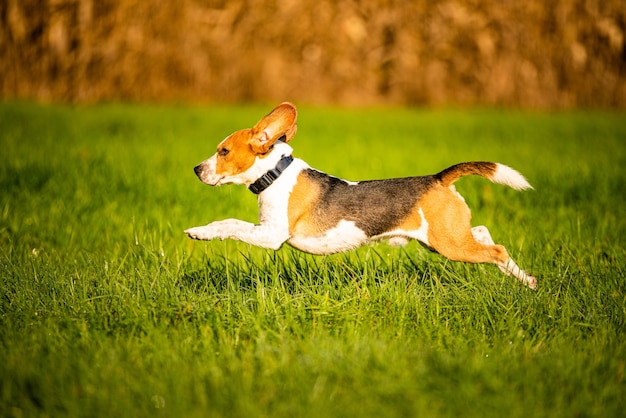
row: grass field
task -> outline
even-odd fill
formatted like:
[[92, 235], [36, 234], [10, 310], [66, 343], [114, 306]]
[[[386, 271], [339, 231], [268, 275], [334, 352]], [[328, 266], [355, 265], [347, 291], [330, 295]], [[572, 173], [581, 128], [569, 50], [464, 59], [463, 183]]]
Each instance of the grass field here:
[[198, 242], [187, 239], [182, 230], [231, 216], [256, 222], [256, 198], [241, 186], [214, 188], [199, 183], [192, 166], [212, 154], [216, 144], [233, 130], [251, 125], [272, 107], [171, 107], [116, 105], [85, 107], [42, 106], [24, 103], [0, 103], [0, 417], [143, 417], [300, 417], [618, 417], [626, 411], [626, 209], [626, 125], [623, 113], [595, 112], [538, 113], [490, 110], [300, 109], [298, 136], [294, 140], [295, 154], [321, 170], [352, 180], [433, 173], [462, 160], [494, 160], [510, 165], [523, 172], [537, 190], [519, 193], [479, 178], [464, 178], [456, 184], [474, 212], [474, 224], [488, 225], [496, 241], [505, 245], [521, 267], [538, 276], [538, 291], [531, 291], [493, 266], [453, 263], [412, 243], [401, 249], [381, 243], [342, 254], [317, 258], [286, 247], [275, 253], [232, 241]]

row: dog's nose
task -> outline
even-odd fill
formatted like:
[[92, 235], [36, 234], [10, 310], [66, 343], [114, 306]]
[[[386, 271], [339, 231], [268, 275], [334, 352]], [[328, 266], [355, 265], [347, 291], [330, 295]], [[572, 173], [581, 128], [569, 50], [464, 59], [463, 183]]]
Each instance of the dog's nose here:
[[202, 169], [202, 165], [198, 165], [194, 167], [194, 172], [199, 178], [203, 170]]

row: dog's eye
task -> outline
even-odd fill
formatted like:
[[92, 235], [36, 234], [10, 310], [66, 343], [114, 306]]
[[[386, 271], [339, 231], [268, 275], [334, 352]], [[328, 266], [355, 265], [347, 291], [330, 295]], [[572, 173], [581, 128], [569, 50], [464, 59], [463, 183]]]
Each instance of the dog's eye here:
[[227, 148], [222, 148], [218, 150], [218, 154], [221, 156], [225, 156], [228, 155], [229, 151]]

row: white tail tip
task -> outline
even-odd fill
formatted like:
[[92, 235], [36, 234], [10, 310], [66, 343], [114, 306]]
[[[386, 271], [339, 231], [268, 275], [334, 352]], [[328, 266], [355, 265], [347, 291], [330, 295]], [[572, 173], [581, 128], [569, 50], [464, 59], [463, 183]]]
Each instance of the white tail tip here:
[[524, 176], [517, 171], [505, 165], [497, 163], [497, 167], [494, 173], [491, 178], [491, 181], [501, 184], [506, 185], [516, 190], [534, 189], [525, 178]]

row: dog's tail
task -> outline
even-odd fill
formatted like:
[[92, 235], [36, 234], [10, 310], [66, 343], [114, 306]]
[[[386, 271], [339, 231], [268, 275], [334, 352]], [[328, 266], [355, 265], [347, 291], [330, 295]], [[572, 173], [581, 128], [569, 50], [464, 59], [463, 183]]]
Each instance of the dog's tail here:
[[515, 170], [505, 165], [491, 162], [464, 162], [452, 166], [435, 175], [442, 183], [444, 186], [448, 187], [458, 179], [463, 176], [470, 175], [478, 175], [484, 177], [493, 182], [509, 186], [517, 190], [532, 189], [532, 187], [524, 177], [524, 176]]

